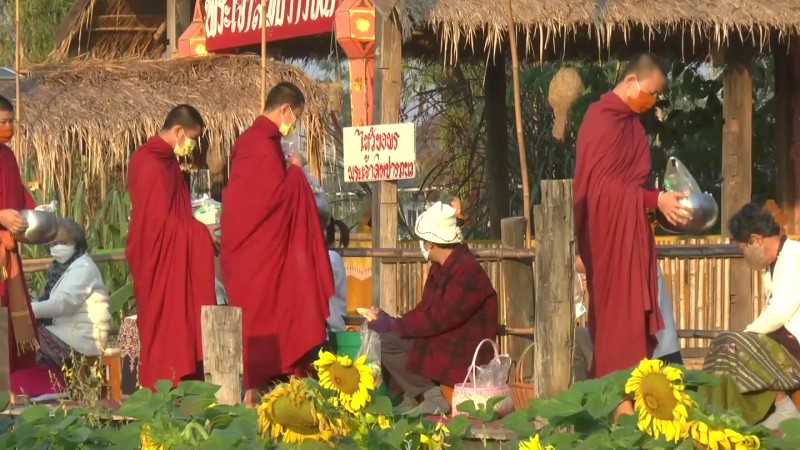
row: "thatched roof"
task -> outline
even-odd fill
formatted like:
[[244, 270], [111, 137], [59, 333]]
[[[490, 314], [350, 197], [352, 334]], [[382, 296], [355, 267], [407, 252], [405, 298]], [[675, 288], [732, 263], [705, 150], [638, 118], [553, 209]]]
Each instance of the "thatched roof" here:
[[86, 56], [97, 59], [159, 58], [166, 49], [166, 0], [76, 0], [56, 31], [53, 60], [62, 61], [74, 56]]
[[[668, 35], [677, 35], [685, 39], [720, 45], [732, 38], [748, 41], [760, 49], [769, 45], [769, 37], [800, 33], [800, 1], [796, 0], [512, 0], [514, 20], [525, 40], [526, 50], [538, 56], [545, 48], [575, 45], [575, 37], [582, 35], [590, 36], [596, 46], [608, 48], [615, 36], [630, 40], [632, 34], [654, 41], [662, 40]], [[453, 52], [466, 43], [480, 50], [485, 47], [496, 50], [507, 38], [508, 28], [509, 0], [492, 1], [480, 0], [398, 0], [398, 6], [406, 31], [423, 26], [432, 27], [441, 37], [443, 50]]]
[[[87, 171], [82, 175], [87, 185], [95, 185], [123, 176], [129, 157], [134, 147], [159, 131], [170, 108], [181, 103], [190, 103], [199, 109], [207, 124], [204, 140], [208, 146], [208, 151], [224, 157], [239, 133], [253, 122], [260, 108], [260, 58], [253, 56], [216, 56], [210, 57], [156, 61], [104, 62], [81, 61], [70, 64], [34, 67], [23, 85], [21, 130], [23, 147], [17, 152], [20, 159], [34, 158], [43, 183], [56, 182], [64, 186], [70, 182], [71, 168], [79, 165]], [[327, 108], [327, 99], [322, 88], [295, 67], [271, 61], [267, 68], [268, 87], [283, 81], [291, 81], [298, 85], [306, 95], [306, 113], [301, 117], [309, 146], [309, 159], [313, 170], [318, 173], [328, 140], [324, 116]], [[13, 82], [0, 84], [0, 93], [14, 99]]]

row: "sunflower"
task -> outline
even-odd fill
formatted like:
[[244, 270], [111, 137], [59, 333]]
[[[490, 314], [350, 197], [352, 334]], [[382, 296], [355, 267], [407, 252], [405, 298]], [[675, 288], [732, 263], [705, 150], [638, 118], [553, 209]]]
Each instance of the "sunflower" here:
[[638, 427], [643, 431], [654, 438], [658, 438], [663, 435], [669, 441], [676, 442], [681, 438], [687, 437], [687, 407], [691, 407], [693, 403], [690, 397], [684, 391], [683, 376], [682, 370], [667, 366], [663, 361], [657, 360], [644, 359], [632, 372], [625, 386], [625, 393], [633, 396], [635, 409], [638, 413]]
[[388, 429], [392, 427], [392, 423], [390, 419], [386, 416], [382, 414], [376, 416], [371, 414], [366, 414], [365, 416], [367, 424], [371, 426], [377, 425], [378, 428], [382, 430], [384, 429]]
[[150, 426], [146, 424], [141, 426], [140, 442], [142, 450], [163, 450], [166, 448], [162, 445], [154, 445], [152, 437], [150, 431]]
[[758, 437], [753, 435], [744, 435], [734, 430], [726, 428], [713, 428], [708, 426], [705, 422], [699, 421], [693, 421], [688, 424], [688, 430], [689, 434], [694, 441], [697, 448], [704, 450], [716, 450], [720, 449], [741, 450], [756, 450], [760, 449], [760, 441]]
[[540, 442], [539, 435], [535, 435], [526, 441], [521, 441], [519, 445], [519, 450], [556, 450], [552, 445], [543, 446]]
[[338, 399], [347, 411], [356, 413], [363, 409], [371, 399], [370, 392], [375, 389], [375, 381], [371, 370], [366, 364], [366, 356], [362, 356], [354, 361], [349, 356], [337, 356], [330, 352], [320, 351], [318, 360], [314, 362], [314, 366], [318, 372], [320, 385], [324, 388], [333, 390], [337, 393]]
[[434, 431], [429, 435], [420, 432], [420, 444], [424, 444], [427, 449], [434, 449], [438, 450], [446, 447], [444, 441], [450, 433], [450, 431], [442, 421], [436, 423]]
[[323, 415], [318, 413], [313, 397], [306, 389], [305, 382], [293, 377], [289, 382], [277, 386], [265, 396], [258, 408], [259, 424], [260, 433], [264, 436], [269, 435], [274, 442], [280, 440], [285, 443], [297, 443], [308, 440], [329, 442], [332, 437], [340, 434], [344, 431], [338, 422], [331, 422]]

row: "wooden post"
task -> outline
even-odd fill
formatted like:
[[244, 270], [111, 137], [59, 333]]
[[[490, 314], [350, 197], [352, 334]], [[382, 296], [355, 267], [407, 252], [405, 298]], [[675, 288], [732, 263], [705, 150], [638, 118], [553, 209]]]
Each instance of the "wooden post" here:
[[509, 0], [508, 9], [508, 17], [509, 43], [511, 48], [513, 89], [515, 113], [515, 124], [517, 139], [523, 195], [523, 210], [526, 221], [526, 247], [530, 247], [532, 236], [531, 232], [530, 189], [528, 175], [527, 157], [526, 153], [522, 120], [519, 75], [516, 34], [516, 28], [514, 24], [513, 11], [513, 6], [514, 0]]
[[[530, 263], [518, 260], [504, 260], [501, 265], [507, 309], [506, 327], [511, 328], [530, 328], [534, 326], [534, 285], [533, 268]], [[503, 248], [518, 249], [525, 248], [525, 241], [526, 221], [524, 217], [503, 218], [501, 222], [502, 232], [501, 242]], [[533, 352], [529, 352], [524, 362], [518, 360], [521, 354], [531, 341], [528, 339], [511, 335], [508, 339], [509, 354], [514, 360], [523, 365], [527, 370], [524, 376], [528, 377], [533, 371]]]
[[[723, 84], [723, 105], [722, 174], [723, 180], [721, 206], [722, 237], [731, 237], [727, 228], [728, 220], [738, 209], [751, 200], [752, 178], [752, 82], [750, 70], [750, 51], [744, 48], [729, 48], [726, 53], [726, 67]], [[734, 258], [731, 262], [731, 300], [730, 325], [732, 330], [740, 331], [754, 319], [754, 302], [752, 288], [752, 275], [744, 260]]]
[[795, 216], [795, 192], [796, 176], [791, 149], [792, 120], [794, 112], [800, 112], [800, 104], [796, 109], [792, 103], [792, 95], [796, 89], [793, 85], [793, 65], [792, 56], [800, 55], [793, 47], [791, 53], [787, 43], [778, 43], [773, 53], [774, 61], [775, 92], [776, 112], [774, 133], [776, 166], [777, 175], [776, 180], [777, 205], [780, 209], [789, 219], [786, 224], [787, 233], [792, 234], [799, 229], [796, 225]]
[[0, 392], [10, 392], [10, 364], [9, 345], [8, 338], [10, 330], [9, 323], [10, 318], [9, 316], [7, 307], [0, 307]]
[[488, 61], [484, 85], [487, 144], [485, 162], [486, 170], [488, 205], [490, 221], [490, 231], [492, 240], [501, 238], [501, 221], [510, 215], [510, 210], [508, 134], [507, 124], [508, 116], [508, 110], [506, 102], [506, 90], [507, 82], [505, 56], [503, 52], [499, 51]]
[[[400, 99], [402, 84], [402, 56], [401, 51], [402, 37], [398, 24], [391, 15], [384, 16], [379, 14], [376, 18], [376, 35], [375, 68], [373, 106], [374, 124], [382, 124], [397, 123], [399, 119]], [[373, 245], [382, 248], [395, 248], [397, 244], [397, 184], [393, 181], [385, 181], [373, 184], [373, 211], [372, 223]], [[389, 314], [398, 314], [396, 288], [396, 264], [384, 264], [378, 259], [373, 259], [373, 305], [379, 306]]]
[[549, 398], [569, 388], [572, 378], [572, 351], [574, 343], [575, 318], [574, 301], [574, 248], [572, 180], [543, 180], [541, 184], [541, 204], [535, 207], [534, 214], [536, 242], [535, 271], [534, 281], [536, 287], [534, 321], [536, 333], [534, 351], [535, 397], [540, 398]]
[[243, 368], [242, 323], [242, 312], [240, 308], [228, 306], [203, 306], [201, 310], [201, 326], [203, 343], [203, 363], [206, 382], [221, 386], [216, 396], [220, 404], [239, 404], [242, 400], [241, 383], [240, 378]]
[[174, 58], [178, 56], [178, 40], [191, 22], [192, 18], [192, 0], [167, 0], [167, 24], [168, 54], [170, 58]]

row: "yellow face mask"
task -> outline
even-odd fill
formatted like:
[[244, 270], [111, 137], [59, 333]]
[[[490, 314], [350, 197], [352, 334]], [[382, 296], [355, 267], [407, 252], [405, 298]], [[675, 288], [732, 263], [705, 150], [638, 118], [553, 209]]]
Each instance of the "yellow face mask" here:
[[279, 132], [284, 136], [288, 136], [290, 134], [294, 131], [297, 119], [292, 111], [290, 110], [292, 117], [292, 124], [286, 124], [283, 120], [283, 116], [281, 119], [281, 124], [279, 128]]
[[196, 140], [185, 137], [183, 144], [176, 144], [174, 148], [174, 153], [179, 157], [184, 157], [192, 153], [196, 146]]

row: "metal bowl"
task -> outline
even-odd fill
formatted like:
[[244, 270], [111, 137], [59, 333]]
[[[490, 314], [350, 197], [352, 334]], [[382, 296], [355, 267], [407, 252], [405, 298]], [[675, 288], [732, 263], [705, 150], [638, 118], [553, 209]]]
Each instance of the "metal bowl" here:
[[711, 194], [703, 192], [690, 193], [687, 198], [680, 200], [680, 203], [692, 210], [692, 217], [690, 221], [682, 225], [672, 225], [661, 212], [657, 212], [657, 222], [661, 228], [671, 233], [678, 234], [696, 234], [707, 230], [715, 224], [719, 215], [719, 209], [715, 200]]
[[29, 244], [45, 244], [54, 240], [58, 232], [59, 225], [57, 215], [51, 212], [38, 210], [21, 210], [20, 215], [28, 224], [28, 228], [22, 232], [13, 235], [18, 242]]

